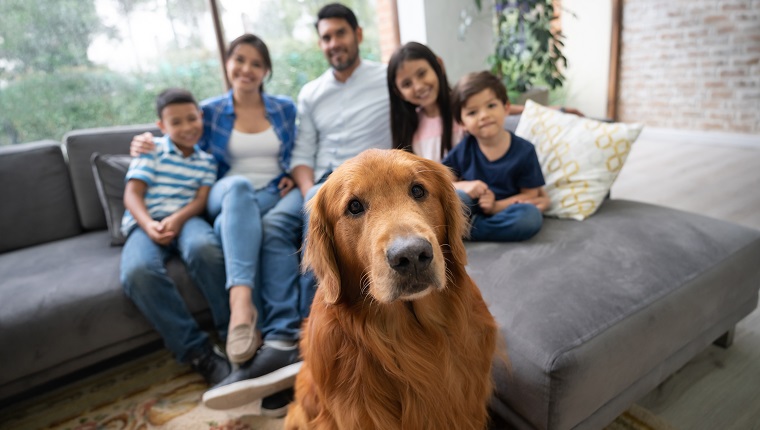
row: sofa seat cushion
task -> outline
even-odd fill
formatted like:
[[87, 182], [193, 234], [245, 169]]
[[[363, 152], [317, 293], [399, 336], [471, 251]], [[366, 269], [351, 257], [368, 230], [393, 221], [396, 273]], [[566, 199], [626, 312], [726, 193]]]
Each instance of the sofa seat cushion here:
[[607, 200], [593, 217], [583, 221], [547, 219], [541, 232], [529, 241], [521, 243], [468, 243], [468, 270], [479, 286], [505, 337], [512, 368], [511, 375], [497, 379], [497, 398], [522, 420], [520, 427], [572, 429], [692, 341], [703, 336], [706, 347], [719, 335], [713, 329], [720, 324], [733, 324], [755, 306], [760, 282], [760, 232], [718, 220], [652, 205], [621, 200]]
[[[31, 374], [55, 367], [71, 371], [79, 369], [66, 368], [66, 362], [78, 362], [77, 358], [107, 348], [122, 344], [129, 345], [132, 339], [144, 337], [154, 341], [160, 338], [124, 293], [119, 280], [121, 247], [110, 247], [108, 231], [97, 231], [0, 255], [0, 272], [3, 278], [0, 287], [0, 345], [4, 346], [0, 359], [0, 386]], [[168, 265], [169, 274], [177, 283], [191, 311], [198, 312], [207, 308], [204, 298], [190, 281], [180, 260], [172, 258]]]

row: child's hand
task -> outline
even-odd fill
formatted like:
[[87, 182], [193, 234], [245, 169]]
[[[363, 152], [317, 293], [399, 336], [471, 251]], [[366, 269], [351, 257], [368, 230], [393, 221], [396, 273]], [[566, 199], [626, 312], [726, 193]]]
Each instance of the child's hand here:
[[485, 193], [490, 190], [485, 182], [478, 180], [473, 181], [464, 181], [460, 182], [460, 189], [473, 199], [479, 199]]
[[175, 212], [175, 214], [166, 217], [162, 220], [160, 222], [161, 227], [164, 232], [171, 232], [175, 237], [179, 235], [183, 226], [184, 222], [177, 217]]
[[546, 196], [541, 196], [517, 201], [513, 202], [515, 203], [532, 204], [538, 208], [542, 213], [546, 211], [550, 204], [550, 199]]
[[495, 194], [490, 189], [486, 189], [486, 190], [480, 197], [478, 201], [479, 206], [484, 213], [488, 215], [492, 215], [495, 211]]
[[147, 225], [146, 232], [148, 235], [154, 242], [164, 246], [168, 245], [173, 240], [176, 235], [173, 231], [167, 231], [162, 223], [154, 220]]
[[283, 197], [292, 189], [295, 187], [295, 183], [291, 177], [285, 176], [280, 181], [278, 185], [278, 189], [280, 190], [280, 196]]

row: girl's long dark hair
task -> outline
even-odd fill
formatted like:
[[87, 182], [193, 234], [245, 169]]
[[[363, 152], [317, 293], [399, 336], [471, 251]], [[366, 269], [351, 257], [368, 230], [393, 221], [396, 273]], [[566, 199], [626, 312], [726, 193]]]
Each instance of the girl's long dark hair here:
[[417, 106], [405, 101], [396, 86], [396, 78], [398, 69], [404, 61], [415, 60], [426, 60], [434, 71], [439, 82], [439, 89], [436, 102], [442, 119], [443, 133], [441, 140], [441, 158], [452, 148], [453, 119], [450, 100], [450, 94], [451, 90], [444, 70], [435, 54], [425, 45], [415, 42], [409, 42], [396, 50], [389, 61], [387, 69], [387, 82], [390, 101], [390, 113], [393, 148], [412, 151], [411, 145], [414, 134], [418, 127], [419, 123], [418, 115], [416, 111]]

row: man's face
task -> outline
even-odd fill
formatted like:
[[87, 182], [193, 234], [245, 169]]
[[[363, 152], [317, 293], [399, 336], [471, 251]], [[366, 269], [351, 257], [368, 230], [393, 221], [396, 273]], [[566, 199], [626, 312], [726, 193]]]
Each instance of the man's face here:
[[337, 18], [327, 18], [319, 21], [317, 26], [317, 30], [319, 35], [319, 45], [329, 63], [335, 70], [340, 71], [348, 69], [357, 62], [359, 55], [359, 44], [362, 40], [362, 28], [358, 26], [355, 32], [345, 19]]

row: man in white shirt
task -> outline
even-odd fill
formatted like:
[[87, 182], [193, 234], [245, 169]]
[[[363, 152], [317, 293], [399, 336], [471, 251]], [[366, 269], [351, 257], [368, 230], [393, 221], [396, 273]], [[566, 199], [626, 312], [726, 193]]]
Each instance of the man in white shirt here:
[[[305, 85], [298, 96], [298, 131], [291, 161], [291, 175], [304, 196], [305, 202], [311, 199], [332, 170], [347, 160], [370, 148], [391, 149], [391, 144], [389, 96], [387, 88], [386, 65], [359, 58], [359, 48], [363, 35], [354, 13], [344, 5], [335, 3], [324, 6], [318, 13], [316, 27], [319, 38], [319, 45], [331, 67], [319, 77]], [[315, 282], [311, 273], [305, 273], [301, 279], [301, 289], [300, 310], [304, 318], [308, 315], [315, 290]], [[304, 218], [304, 240], [308, 224], [308, 213]]]
[[385, 64], [360, 59], [359, 48], [363, 35], [354, 13], [342, 4], [328, 4], [319, 11], [316, 27], [319, 37], [319, 46], [332, 67], [318, 78], [306, 84], [298, 95], [298, 133], [291, 161], [291, 175], [307, 200], [317, 191], [311, 188], [325, 179], [334, 168], [368, 148], [391, 148], [391, 141], [388, 99]]

